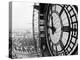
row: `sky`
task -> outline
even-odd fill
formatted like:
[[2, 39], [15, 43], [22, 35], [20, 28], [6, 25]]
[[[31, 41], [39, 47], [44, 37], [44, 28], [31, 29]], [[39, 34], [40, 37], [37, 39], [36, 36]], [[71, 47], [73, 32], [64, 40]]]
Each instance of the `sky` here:
[[13, 2], [12, 5], [12, 30], [22, 30], [20, 29], [25, 30], [30, 30], [30, 32], [32, 28], [32, 24], [33, 12], [33, 3], [23, 2]]

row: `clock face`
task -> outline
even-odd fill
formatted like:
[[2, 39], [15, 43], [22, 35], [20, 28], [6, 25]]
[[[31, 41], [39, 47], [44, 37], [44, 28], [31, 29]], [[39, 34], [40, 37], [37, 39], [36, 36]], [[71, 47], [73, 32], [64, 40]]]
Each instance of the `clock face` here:
[[53, 55], [69, 55], [73, 53], [77, 46], [78, 31], [78, 26], [77, 17], [77, 13], [74, 7], [69, 5], [64, 5], [52, 4], [54, 5], [49, 5], [48, 13], [47, 26], [47, 43], [49, 50], [52, 56]]

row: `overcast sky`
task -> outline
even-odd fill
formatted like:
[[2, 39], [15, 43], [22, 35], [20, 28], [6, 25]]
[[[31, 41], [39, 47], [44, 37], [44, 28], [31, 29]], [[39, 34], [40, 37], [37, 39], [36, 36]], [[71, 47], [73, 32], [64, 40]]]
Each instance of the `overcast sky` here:
[[19, 29], [17, 30], [24, 29], [22, 30], [26, 29], [31, 30], [32, 26], [32, 22], [33, 12], [33, 3], [21, 2], [13, 2], [12, 5], [12, 30], [14, 30]]

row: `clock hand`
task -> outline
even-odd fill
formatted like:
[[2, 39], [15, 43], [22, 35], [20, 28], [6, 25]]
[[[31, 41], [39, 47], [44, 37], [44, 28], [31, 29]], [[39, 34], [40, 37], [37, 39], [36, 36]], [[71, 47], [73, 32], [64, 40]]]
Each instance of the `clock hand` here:
[[53, 17], [51, 17], [52, 27], [53, 29]]
[[51, 26], [52, 32], [53, 35], [56, 30], [54, 26], [53, 25], [53, 17], [51, 17], [51, 21], [52, 27]]

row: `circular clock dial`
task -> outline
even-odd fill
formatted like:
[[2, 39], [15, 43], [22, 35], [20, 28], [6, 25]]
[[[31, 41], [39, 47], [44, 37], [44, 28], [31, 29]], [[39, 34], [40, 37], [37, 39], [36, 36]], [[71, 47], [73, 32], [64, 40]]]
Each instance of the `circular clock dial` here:
[[52, 56], [53, 55], [67, 55], [72, 54], [72, 53], [75, 49], [77, 45], [77, 36], [78, 32], [77, 28], [78, 30], [77, 16], [76, 9], [75, 11], [74, 7], [67, 5], [61, 5], [55, 4], [57, 5], [50, 5], [48, 11], [47, 27], [47, 43], [49, 50]]

